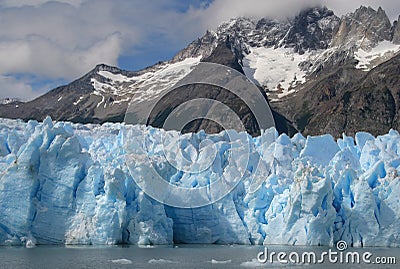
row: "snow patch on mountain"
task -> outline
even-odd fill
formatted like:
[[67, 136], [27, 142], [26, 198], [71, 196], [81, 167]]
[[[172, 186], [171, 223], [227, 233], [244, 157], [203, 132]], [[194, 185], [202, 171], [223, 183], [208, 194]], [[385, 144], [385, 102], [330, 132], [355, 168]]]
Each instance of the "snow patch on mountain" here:
[[75, 105], [75, 106], [79, 104], [84, 98], [83, 96], [80, 96], [78, 100], [72, 104]]
[[17, 98], [3, 98], [5, 99], [0, 99], [0, 105], [4, 105], [9, 104], [16, 102], [21, 102], [21, 99]]
[[140, 89], [136, 90], [132, 100], [134, 102], [140, 102], [146, 100], [151, 100], [155, 98], [163, 91], [169, 87], [173, 86], [180, 80], [189, 74], [194, 67], [200, 62], [202, 56], [192, 58], [188, 58], [180, 62], [169, 64], [167, 64], [156, 71], [150, 73], [146, 73], [138, 77], [134, 84], [129, 87], [131, 89], [138, 87], [140, 84]]
[[257, 84], [267, 88], [268, 92], [274, 92], [279, 99], [294, 92], [293, 88], [298, 85], [306, 82], [306, 72], [300, 68], [299, 64], [305, 61], [309, 58], [311, 53], [307, 52], [301, 55], [295, 52], [290, 48], [274, 48], [261, 47], [257, 48], [252, 48], [250, 54], [246, 55], [243, 61], [244, 68], [243, 68], [246, 75]]
[[[111, 105], [129, 101], [140, 102], [151, 99], [156, 98], [158, 94], [168, 87], [171, 87], [188, 74], [200, 61], [201, 57], [200, 56], [195, 58], [188, 58], [176, 63], [164, 63], [154, 67], [136, 76], [129, 77], [120, 73], [116, 74], [108, 71], [101, 70], [96, 73], [102, 78], [95, 77], [91, 78], [91, 83], [94, 89], [94, 91], [90, 94], [102, 97], [101, 101], [97, 105], [99, 108], [103, 103], [106, 107], [106, 97], [110, 95], [114, 97]], [[81, 98], [74, 103], [74, 105], [79, 104], [83, 98]]]
[[355, 53], [355, 59], [359, 61], [356, 68], [361, 70], [368, 71], [372, 69], [381, 63], [391, 58], [400, 51], [400, 45], [396, 45], [389, 41], [381, 41], [377, 46], [372, 48], [368, 51], [364, 50], [365, 49], [359, 48]]
[[132, 80], [132, 78], [130, 78], [121, 74], [115, 74], [108, 71], [102, 70], [97, 73], [107, 79], [117, 82], [128, 82]]

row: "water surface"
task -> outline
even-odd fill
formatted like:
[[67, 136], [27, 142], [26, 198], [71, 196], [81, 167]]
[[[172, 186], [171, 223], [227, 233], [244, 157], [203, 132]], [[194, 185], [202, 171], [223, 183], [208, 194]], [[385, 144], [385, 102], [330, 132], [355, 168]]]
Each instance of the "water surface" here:
[[[24, 268], [63, 268], [67, 269], [80, 268], [94, 268], [98, 269], [113, 268], [196, 268], [268, 268], [272, 267], [293, 268], [311, 267], [310, 265], [300, 264], [281, 264], [275, 260], [273, 264], [269, 262], [261, 265], [257, 260], [257, 254], [264, 250], [264, 246], [240, 246], [202, 245], [178, 245], [174, 246], [140, 248], [135, 246], [80, 247], [66, 247], [44, 246], [28, 249], [21, 247], [0, 247], [0, 268], [13, 268], [17, 269]], [[400, 263], [400, 249], [394, 248], [364, 248], [362, 249], [350, 249], [346, 251], [372, 252], [373, 258], [378, 256], [387, 257], [396, 257], [397, 263]], [[324, 251], [328, 251], [329, 247], [307, 247], [269, 246], [268, 251], [283, 252], [296, 252], [300, 253], [315, 251], [318, 255]], [[313, 268], [399, 268], [395, 265], [366, 265], [365, 263], [348, 265], [326, 263], [320, 264], [311, 264]]]

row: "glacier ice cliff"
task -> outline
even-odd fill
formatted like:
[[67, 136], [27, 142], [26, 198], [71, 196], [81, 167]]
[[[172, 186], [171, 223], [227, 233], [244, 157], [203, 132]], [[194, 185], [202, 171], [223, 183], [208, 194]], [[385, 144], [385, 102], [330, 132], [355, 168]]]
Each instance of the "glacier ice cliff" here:
[[[71, 244], [137, 244], [141, 245], [182, 243], [332, 245], [341, 239], [355, 246], [400, 246], [400, 134], [392, 130], [386, 135], [375, 137], [367, 133], [357, 133], [355, 138], [344, 136], [336, 141], [329, 135], [304, 138], [300, 133], [291, 138], [285, 135], [278, 135], [274, 129], [266, 130], [261, 136], [253, 138], [244, 134], [235, 136], [235, 141], [229, 140], [225, 131], [218, 134], [208, 135], [203, 132], [181, 135], [181, 147], [162, 147], [161, 136], [168, 136], [169, 132], [144, 126], [130, 126], [122, 124], [83, 125], [52, 121], [49, 117], [42, 123], [0, 119], [0, 245]], [[208, 161], [204, 154], [210, 146], [216, 152], [214, 162], [206, 169], [198, 173], [180, 171], [161, 161], [157, 165], [157, 171], [173, 184], [193, 188], [206, 185], [224, 175], [233, 175], [243, 172], [243, 178], [235, 188], [221, 200], [199, 208], [179, 208], [165, 205], [151, 198], [137, 186], [135, 179], [147, 174], [144, 158], [133, 158], [135, 174], [129, 171], [125, 157], [126, 129], [130, 135], [129, 139], [135, 147], [145, 147], [148, 154], [156, 157], [163, 154], [170, 155], [178, 161], [176, 150], [181, 150], [191, 159], [196, 159], [199, 163]], [[249, 162], [244, 171], [239, 171], [238, 165], [226, 157], [233, 146], [239, 148], [244, 139], [250, 140]], [[213, 143], [202, 143], [205, 139]]]

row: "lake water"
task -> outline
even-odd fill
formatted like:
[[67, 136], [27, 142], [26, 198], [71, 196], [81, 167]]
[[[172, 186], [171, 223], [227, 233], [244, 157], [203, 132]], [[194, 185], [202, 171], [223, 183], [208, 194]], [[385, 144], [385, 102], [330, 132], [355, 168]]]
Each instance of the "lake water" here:
[[[269, 260], [264, 264], [258, 263], [257, 258], [258, 253], [265, 250], [264, 246], [240, 246], [202, 245], [177, 245], [177, 246], [146, 248], [117, 246], [97, 247], [64, 247], [44, 246], [28, 249], [21, 247], [0, 247], [0, 268], [16, 268], [64, 268], [68, 269], [79, 268], [94, 268], [98, 269], [109, 268], [193, 268], [264, 268], [269, 267], [296, 268], [309, 267], [309, 265], [280, 264], [276, 259], [272, 265]], [[303, 253], [312, 251], [316, 253], [317, 257], [324, 251], [328, 251], [329, 247], [303, 247], [269, 246], [267, 252], [285, 252], [289, 255], [293, 252]], [[317, 268], [398, 268], [398, 265], [381, 265], [360, 263], [347, 265], [338, 263], [332, 264], [327, 260], [322, 264], [313, 264], [312, 267]], [[346, 251], [357, 251], [362, 254], [370, 251], [374, 256], [369, 259], [373, 261], [375, 257], [395, 257], [400, 264], [400, 249], [372, 248], [364, 248], [362, 249], [350, 249]]]

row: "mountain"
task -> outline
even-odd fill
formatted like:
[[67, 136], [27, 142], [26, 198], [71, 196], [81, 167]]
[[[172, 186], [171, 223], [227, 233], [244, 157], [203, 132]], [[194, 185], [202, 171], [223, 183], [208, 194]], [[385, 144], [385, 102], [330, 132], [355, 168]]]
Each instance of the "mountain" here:
[[[139, 107], [149, 100], [157, 98], [162, 92], [175, 84], [189, 74], [193, 68], [201, 62], [214, 62], [229, 66], [244, 74], [257, 85], [270, 104], [279, 131], [292, 134], [297, 131], [313, 135], [329, 133], [338, 138], [342, 133], [353, 134], [357, 131], [368, 131], [377, 136], [399, 126], [399, 75], [400, 26], [397, 21], [391, 23], [384, 10], [361, 6], [356, 10], [339, 18], [334, 12], [325, 7], [306, 8], [295, 17], [279, 20], [266, 18], [256, 19], [242, 17], [233, 19], [221, 25], [214, 31], [208, 31], [174, 56], [170, 61], [162, 62], [137, 72], [126, 71], [100, 64], [81, 78], [65, 86], [59, 87], [30, 102], [15, 104], [0, 104], [0, 117], [42, 120], [48, 115], [57, 120], [66, 120], [80, 123], [114, 121], [123, 121], [130, 100]], [[252, 119], [249, 109], [240, 110], [241, 104], [235, 96], [220, 94], [222, 90], [198, 85], [191, 85], [174, 93], [153, 118], [149, 119], [149, 124], [159, 127], [170, 111], [187, 98], [205, 97], [217, 100], [223, 99], [245, 121], [246, 129], [254, 135], [259, 132]], [[189, 125], [185, 131], [195, 131], [202, 129], [217, 133], [221, 128], [203, 120]]]
[[323, 61], [319, 60], [315, 62], [318, 66], [309, 76], [305, 83], [292, 95], [282, 99], [273, 105], [276, 109], [294, 121], [299, 130], [306, 134], [330, 133], [337, 137], [343, 132], [352, 136], [357, 131], [367, 131], [377, 135], [387, 132], [391, 128], [397, 129], [399, 125], [399, 96], [400, 92], [399, 81], [400, 47], [398, 42], [394, 39], [397, 26], [397, 21], [392, 27], [382, 8], [375, 11], [370, 8], [361, 7], [354, 12], [344, 16], [329, 48], [323, 52]]

